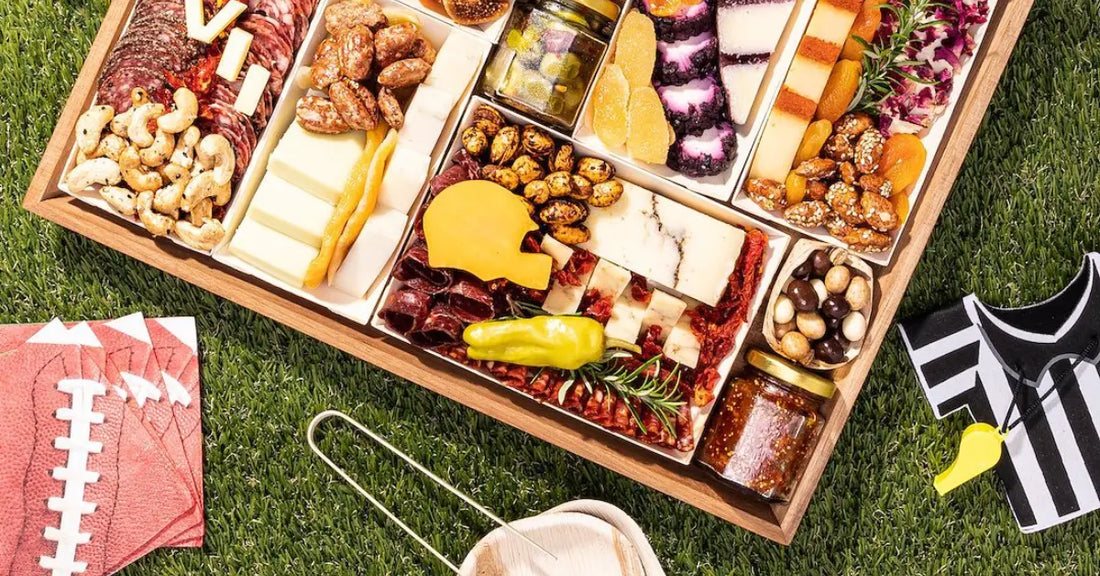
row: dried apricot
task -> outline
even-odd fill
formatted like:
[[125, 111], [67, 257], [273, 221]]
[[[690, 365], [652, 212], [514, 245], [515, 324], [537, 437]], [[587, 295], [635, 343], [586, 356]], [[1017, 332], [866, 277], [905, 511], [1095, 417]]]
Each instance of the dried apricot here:
[[889, 179], [896, 193], [905, 192], [918, 181], [925, 164], [927, 153], [923, 144], [917, 136], [910, 134], [898, 134], [891, 137], [886, 141], [876, 174]]
[[900, 192], [892, 195], [889, 199], [898, 217], [898, 225], [904, 224], [910, 212], [910, 200], [908, 192]]
[[650, 86], [656, 59], [656, 38], [654, 22], [648, 17], [635, 9], [629, 12], [623, 20], [617, 41], [614, 62], [620, 66], [629, 83], [631, 89]]
[[656, 91], [650, 85], [635, 89], [631, 92], [628, 109], [626, 146], [629, 155], [634, 159], [647, 163], [662, 164], [666, 162], [669, 148], [668, 137], [668, 126], [661, 101]]
[[832, 123], [827, 120], [819, 120], [810, 124], [805, 133], [794, 160], [793, 166], [797, 166], [806, 161], [819, 155], [826, 141], [832, 132]]
[[865, 42], [870, 43], [881, 23], [883, 0], [865, 0], [861, 10], [857, 15], [856, 19], [851, 29], [851, 33], [845, 44], [841, 53], [841, 58], [852, 60], [861, 60], [864, 48], [855, 38], [859, 38]]
[[621, 147], [625, 144], [627, 136], [627, 111], [630, 88], [621, 68], [615, 64], [608, 64], [593, 90], [593, 130], [604, 145], [611, 149], [616, 149]]
[[847, 111], [858, 88], [863, 66], [856, 60], [840, 60], [833, 68], [819, 103], [816, 114], [817, 118], [835, 122]]
[[785, 183], [787, 204], [791, 206], [802, 202], [805, 197], [807, 188], [807, 179], [793, 171], [788, 174]]

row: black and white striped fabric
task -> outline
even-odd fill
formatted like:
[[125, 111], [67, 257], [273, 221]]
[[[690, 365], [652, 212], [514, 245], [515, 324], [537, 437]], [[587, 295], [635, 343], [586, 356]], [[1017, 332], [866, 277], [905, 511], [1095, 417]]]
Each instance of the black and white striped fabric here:
[[1022, 380], [1019, 407], [1012, 410], [1009, 423], [1028, 410], [1060, 377], [1076, 381], [1065, 383], [1007, 437], [1006, 451], [995, 470], [1005, 486], [1008, 500], [1023, 533], [1036, 532], [1100, 508], [1100, 350], [1082, 362], [1070, 373], [1073, 363], [1100, 333], [1100, 253], [1087, 254], [1083, 267], [1075, 279], [1058, 295], [1037, 305], [1015, 309], [991, 308], [972, 294], [951, 307], [900, 324], [901, 333], [925, 393], [938, 419], [965, 408], [976, 421], [1001, 426], [1010, 406], [1014, 387]]

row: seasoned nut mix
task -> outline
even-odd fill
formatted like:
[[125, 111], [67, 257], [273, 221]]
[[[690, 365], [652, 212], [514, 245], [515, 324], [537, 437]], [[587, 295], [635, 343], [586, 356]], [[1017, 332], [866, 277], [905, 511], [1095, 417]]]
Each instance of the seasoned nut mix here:
[[841, 179], [844, 183], [851, 185], [855, 183], [858, 177], [857, 171], [854, 165], [850, 162], [843, 162], [838, 165], [838, 172]]
[[508, 189], [514, 191], [520, 186], [520, 180], [518, 174], [511, 168], [492, 165], [486, 165], [482, 171], [483, 177]]
[[384, 68], [377, 76], [377, 83], [382, 86], [393, 89], [402, 88], [416, 85], [423, 81], [431, 69], [431, 65], [419, 58], [410, 58], [395, 62]]
[[774, 210], [782, 208], [786, 206], [786, 194], [785, 187], [781, 184], [775, 181], [766, 179], [753, 178], [748, 180], [745, 186], [745, 190], [751, 199], [766, 210]]
[[829, 234], [835, 238], [843, 240], [853, 229], [851, 225], [834, 212], [830, 212], [825, 218], [823, 224]]
[[850, 224], [861, 224], [864, 222], [862, 209], [860, 205], [860, 194], [850, 185], [838, 181], [831, 185], [826, 195], [826, 201], [834, 212]]
[[402, 23], [381, 29], [375, 34], [374, 45], [375, 59], [379, 68], [384, 68], [411, 55], [413, 49], [419, 36], [418, 28], [413, 23]]
[[587, 218], [589, 211], [585, 204], [570, 199], [558, 198], [550, 200], [538, 210], [538, 217], [540, 221], [550, 225], [568, 225], [580, 222]]
[[852, 159], [854, 153], [854, 149], [850, 137], [840, 134], [834, 134], [827, 139], [822, 151], [824, 156], [839, 162], [847, 161]]
[[612, 205], [620, 199], [624, 190], [622, 183], [617, 180], [613, 179], [593, 185], [592, 195], [588, 200], [589, 204], [595, 207], [607, 207]]
[[524, 151], [538, 158], [547, 158], [554, 150], [554, 141], [546, 132], [534, 125], [528, 125], [523, 128], [522, 137], [522, 146]]
[[881, 132], [876, 129], [869, 129], [861, 134], [855, 146], [854, 161], [856, 168], [863, 174], [869, 174], [875, 172], [878, 168], [883, 154], [884, 146], [886, 139]]
[[893, 191], [893, 187], [892, 182], [884, 177], [873, 174], [867, 174], [859, 177], [859, 184], [864, 192], [869, 192], [878, 194], [889, 199]]
[[489, 106], [481, 105], [474, 111], [473, 118], [473, 125], [480, 129], [487, 137], [494, 137], [505, 125], [505, 120], [501, 113], [495, 109]]
[[549, 174], [545, 179], [550, 191], [551, 197], [558, 198], [573, 195], [573, 181], [571, 173], [560, 171]]
[[861, 203], [864, 218], [871, 227], [881, 232], [888, 232], [896, 229], [899, 225], [899, 217], [892, 203], [884, 197], [878, 194], [865, 191], [862, 196]]
[[585, 177], [575, 173], [572, 177], [573, 186], [570, 195], [573, 199], [583, 200], [587, 200], [593, 195], [593, 184]]
[[869, 253], [886, 251], [890, 246], [892, 241], [891, 236], [868, 228], [859, 227], [853, 229], [844, 236], [842, 240], [847, 244], [851, 250], [859, 252], [865, 252]]
[[803, 162], [796, 168], [795, 173], [800, 176], [810, 179], [824, 179], [832, 177], [836, 174], [837, 166], [837, 162], [833, 160], [825, 158], [813, 158]]
[[828, 188], [828, 186], [823, 182], [815, 180], [807, 181], [806, 197], [815, 201], [821, 201], [825, 200]]
[[527, 184], [533, 181], [541, 179], [545, 173], [539, 162], [529, 155], [524, 154], [516, 158], [512, 165], [512, 169], [517, 173], [522, 184]]
[[576, 173], [584, 177], [595, 184], [604, 182], [614, 177], [615, 173], [614, 167], [609, 163], [601, 159], [587, 157], [583, 157], [577, 162]]
[[540, 205], [545, 203], [551, 198], [550, 189], [547, 183], [542, 180], [535, 180], [525, 185], [523, 192], [525, 198], [536, 204]]
[[492, 141], [490, 149], [490, 162], [497, 164], [502, 164], [510, 161], [515, 157], [520, 145], [520, 136], [518, 128], [514, 126], [506, 126], [501, 128]]
[[463, 131], [461, 135], [461, 141], [464, 149], [472, 156], [476, 157], [481, 155], [488, 146], [488, 139], [485, 133], [476, 126], [470, 126]]
[[384, 87], [380, 87], [377, 97], [377, 104], [383, 119], [388, 125], [398, 131], [404, 125], [404, 114], [398, 101], [392, 91]]
[[373, 34], [367, 26], [361, 24], [353, 27], [340, 36], [339, 57], [342, 74], [350, 79], [358, 81], [365, 79], [370, 73], [374, 55], [374, 41]]
[[296, 112], [297, 122], [305, 129], [312, 132], [326, 134], [340, 134], [349, 130], [349, 126], [343, 119], [332, 102], [324, 97], [309, 95], [300, 99], [296, 106]]
[[575, 225], [551, 225], [550, 232], [553, 237], [564, 244], [571, 245], [581, 244], [588, 241], [590, 237], [590, 232], [587, 227], [581, 224]]
[[575, 162], [573, 145], [568, 144], [564, 144], [552, 154], [548, 164], [551, 171], [560, 171], [573, 172]]
[[868, 114], [856, 112], [842, 116], [837, 122], [834, 127], [836, 133], [845, 135], [851, 137], [857, 136], [874, 126], [874, 121]]
[[816, 228], [823, 225], [826, 215], [830, 212], [830, 208], [825, 202], [817, 201], [804, 201], [787, 208], [784, 212], [784, 216], [787, 221], [798, 226], [806, 228]]

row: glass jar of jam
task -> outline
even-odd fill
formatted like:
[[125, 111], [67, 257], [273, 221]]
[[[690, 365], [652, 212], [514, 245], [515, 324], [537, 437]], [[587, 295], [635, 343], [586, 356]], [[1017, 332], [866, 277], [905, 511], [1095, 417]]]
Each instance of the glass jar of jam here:
[[508, 25], [505, 36], [487, 68], [483, 89], [488, 96], [526, 113], [549, 125], [569, 129], [575, 124], [582, 102], [610, 39], [620, 7], [609, 0], [543, 0], [516, 6]]
[[745, 373], [731, 381], [720, 409], [704, 441], [700, 463], [742, 489], [771, 501], [785, 501], [789, 499], [824, 423], [820, 410], [823, 403], [834, 394], [835, 386], [831, 381], [804, 371], [773, 355], [752, 349], [746, 357], [751, 367]]

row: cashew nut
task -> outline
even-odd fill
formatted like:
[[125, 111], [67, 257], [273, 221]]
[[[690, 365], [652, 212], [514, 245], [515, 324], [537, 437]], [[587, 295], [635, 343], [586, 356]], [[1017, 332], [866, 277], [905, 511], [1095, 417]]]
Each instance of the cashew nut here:
[[196, 249], [206, 251], [213, 250], [225, 235], [225, 230], [221, 223], [215, 219], [207, 218], [203, 222], [200, 228], [188, 221], [183, 220], [176, 223], [175, 232], [183, 242]]
[[133, 115], [134, 109], [132, 108], [124, 112], [116, 115], [115, 115], [109, 124], [110, 131], [114, 134], [123, 138], [128, 137], [128, 128]]
[[175, 182], [177, 183], [171, 183], [157, 190], [154, 194], [153, 209], [159, 213], [172, 216], [175, 220], [179, 218], [179, 209], [181, 204], [185, 183]]
[[136, 196], [134, 192], [125, 188], [114, 186], [105, 186], [99, 190], [101, 197], [115, 210], [121, 214], [127, 216], [133, 216], [136, 212]]
[[102, 132], [114, 117], [114, 108], [108, 105], [98, 105], [90, 108], [79, 117], [76, 126], [76, 143], [80, 151], [92, 155], [100, 141]]
[[125, 139], [112, 133], [107, 133], [99, 142], [96, 148], [88, 157], [90, 158], [107, 157], [117, 162], [127, 145]]
[[221, 185], [217, 184], [214, 174], [208, 171], [200, 173], [189, 182], [185, 190], [181, 206], [184, 210], [189, 211], [199, 202], [206, 198], [212, 198], [215, 205], [222, 206], [228, 203], [231, 193], [231, 188], [228, 183]]
[[188, 220], [195, 226], [201, 226], [205, 220], [213, 217], [213, 202], [207, 197], [191, 207], [192, 208], [188, 215], [189, 216]]
[[171, 134], [177, 134], [189, 128], [194, 122], [197, 116], [198, 109], [197, 96], [190, 90], [183, 86], [175, 91], [173, 98], [175, 109], [157, 119], [157, 124], [160, 129]]
[[110, 186], [118, 184], [122, 179], [120, 164], [109, 158], [95, 158], [82, 163], [74, 167], [68, 174], [66, 182], [71, 192], [81, 192], [95, 185]]
[[201, 134], [198, 127], [192, 126], [184, 131], [177, 139], [175, 148], [170, 158], [170, 162], [185, 169], [189, 169], [193, 165], [194, 159], [194, 149], [199, 141]]
[[127, 134], [132, 143], [136, 144], [140, 148], [145, 148], [151, 146], [154, 141], [154, 136], [149, 130], [149, 123], [163, 115], [165, 111], [164, 106], [158, 103], [148, 103], [137, 107], [134, 111], [127, 129]]
[[185, 168], [177, 164], [167, 163], [157, 168], [157, 170], [163, 178], [170, 182], [176, 182], [185, 179], [189, 181], [192, 173]]
[[140, 221], [150, 233], [156, 236], [162, 236], [171, 232], [175, 224], [175, 220], [167, 216], [155, 212], [152, 207], [154, 199], [154, 193], [151, 191], [146, 191], [138, 194], [136, 204], [137, 213]]
[[131, 91], [131, 98], [132, 108], [136, 108], [152, 101], [147, 91], [141, 87], [134, 87]]
[[218, 185], [228, 185], [233, 177], [235, 166], [235, 154], [229, 141], [223, 136], [216, 134], [211, 134], [204, 137], [197, 146], [197, 161], [204, 169], [212, 170]]
[[156, 167], [161, 165], [167, 160], [174, 149], [175, 141], [174, 135], [158, 129], [152, 145], [147, 148], [141, 150], [139, 154], [142, 164], [151, 167]]
[[128, 146], [121, 155], [118, 164], [121, 169], [122, 177], [130, 188], [136, 192], [150, 192], [158, 189], [163, 185], [163, 180], [160, 174], [154, 171], [147, 171], [142, 167], [139, 152], [134, 146]]

